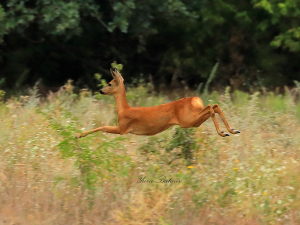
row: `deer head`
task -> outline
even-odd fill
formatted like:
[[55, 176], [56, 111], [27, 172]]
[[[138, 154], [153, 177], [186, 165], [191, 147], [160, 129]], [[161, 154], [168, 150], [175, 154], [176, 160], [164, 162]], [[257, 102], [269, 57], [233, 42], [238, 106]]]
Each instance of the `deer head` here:
[[113, 95], [119, 91], [121, 86], [123, 86], [123, 82], [124, 80], [120, 73], [116, 70], [118, 69], [112, 70], [114, 69], [110, 69], [113, 78], [114, 78], [110, 83], [109, 81], [108, 85], [101, 90], [100, 91], [101, 94], [106, 95]]

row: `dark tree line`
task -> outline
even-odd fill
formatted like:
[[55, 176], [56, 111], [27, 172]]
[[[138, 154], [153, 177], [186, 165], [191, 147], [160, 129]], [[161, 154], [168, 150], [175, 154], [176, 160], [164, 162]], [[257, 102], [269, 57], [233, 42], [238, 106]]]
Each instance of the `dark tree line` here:
[[124, 65], [123, 75], [128, 83], [134, 78], [151, 74], [155, 83], [170, 84], [172, 79], [184, 80], [190, 87], [197, 87], [199, 83], [205, 82], [213, 66], [219, 61], [217, 76], [211, 84], [216, 87], [230, 85], [234, 88], [248, 90], [257, 86], [265, 86], [271, 88], [284, 85], [292, 85], [294, 80], [300, 80], [300, 24], [300, 2], [296, 0], [178, 0], [151, 0], [145, 1], [134, 0], [2, 0], [0, 7], [0, 78], [4, 78], [2, 86], [7, 89], [14, 89], [34, 84], [40, 77], [46, 86], [60, 86], [70, 77], [80, 86], [87, 85], [91, 88], [96, 88], [94, 74], [99, 72], [105, 78], [110, 79], [109, 68], [113, 61]]

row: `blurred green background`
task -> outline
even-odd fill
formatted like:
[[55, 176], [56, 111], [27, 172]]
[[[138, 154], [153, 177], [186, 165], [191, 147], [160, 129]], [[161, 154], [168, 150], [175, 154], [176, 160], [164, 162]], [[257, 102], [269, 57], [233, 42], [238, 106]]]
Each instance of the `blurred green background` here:
[[167, 86], [174, 82], [185, 82], [186, 86], [196, 89], [200, 83], [205, 83], [214, 65], [219, 62], [216, 78], [211, 83], [211, 89], [218, 90], [229, 85], [235, 90], [249, 91], [263, 87], [273, 90], [277, 87], [294, 86], [294, 80], [299, 80], [300, 38], [300, 2], [296, 0], [209, 0], [150, 0], [146, 1], [130, 0], [123, 1], [119, 0], [2, 0], [0, 4], [0, 78], [2, 78], [2, 89], [11, 90], [32, 86], [41, 78], [42, 83], [50, 89], [62, 86], [70, 77], [76, 86], [82, 87], [86, 85], [93, 90], [97, 89], [94, 77], [94, 73], [101, 73], [104, 79], [111, 79], [109, 72], [110, 64], [115, 61], [124, 65], [123, 75], [127, 83], [131, 83], [135, 79], [142, 77], [147, 79], [151, 73], [155, 86], [162, 84]]

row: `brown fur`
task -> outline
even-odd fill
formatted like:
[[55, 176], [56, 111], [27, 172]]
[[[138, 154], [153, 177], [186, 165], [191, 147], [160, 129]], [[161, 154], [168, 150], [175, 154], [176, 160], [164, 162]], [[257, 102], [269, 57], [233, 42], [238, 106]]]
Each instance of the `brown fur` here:
[[183, 128], [198, 127], [210, 117], [212, 118], [218, 133], [221, 137], [229, 136], [229, 134], [220, 131], [220, 127], [216, 118], [215, 113], [218, 113], [221, 117], [228, 131], [233, 134], [239, 133], [240, 132], [231, 128], [222, 111], [217, 104], [213, 106], [209, 105], [204, 107], [202, 100], [197, 97], [189, 97], [180, 99], [169, 103], [151, 107], [130, 107], [127, 102], [126, 97], [125, 88], [121, 74], [117, 71], [110, 70], [114, 79], [106, 87], [101, 90], [101, 93], [105, 95], [114, 95], [116, 101], [116, 105], [118, 117], [118, 126], [108, 126], [100, 127], [90, 131], [87, 131], [77, 135], [77, 138], [83, 137], [91, 133], [99, 131], [124, 135], [122, 134], [130, 133], [138, 135], [154, 135], [163, 131], [174, 125], [178, 125]]

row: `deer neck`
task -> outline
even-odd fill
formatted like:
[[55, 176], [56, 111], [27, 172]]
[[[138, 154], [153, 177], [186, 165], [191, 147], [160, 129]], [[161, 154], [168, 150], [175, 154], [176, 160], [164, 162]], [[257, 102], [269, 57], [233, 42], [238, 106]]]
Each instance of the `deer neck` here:
[[130, 106], [128, 104], [126, 97], [126, 93], [124, 84], [121, 84], [120, 90], [115, 94], [114, 95], [115, 101], [116, 99], [116, 104], [117, 114], [118, 114], [124, 110], [130, 108]]

